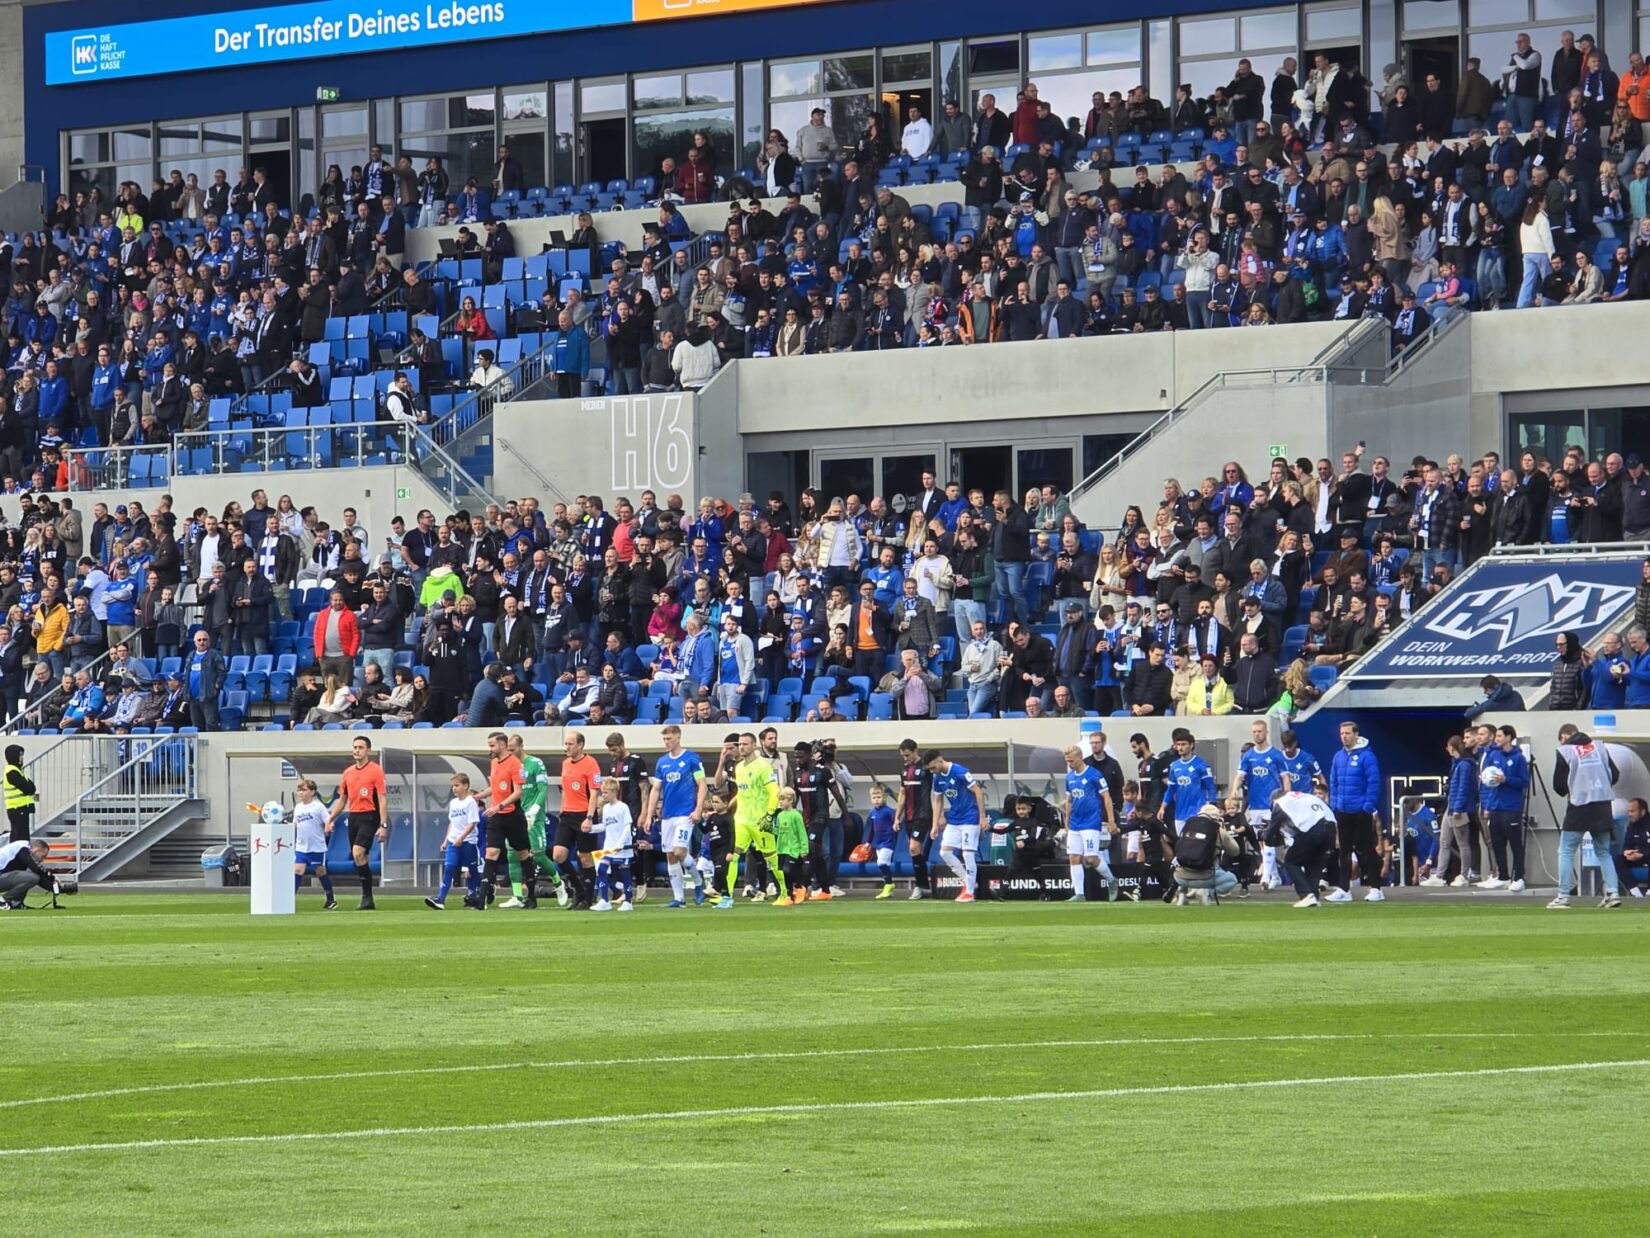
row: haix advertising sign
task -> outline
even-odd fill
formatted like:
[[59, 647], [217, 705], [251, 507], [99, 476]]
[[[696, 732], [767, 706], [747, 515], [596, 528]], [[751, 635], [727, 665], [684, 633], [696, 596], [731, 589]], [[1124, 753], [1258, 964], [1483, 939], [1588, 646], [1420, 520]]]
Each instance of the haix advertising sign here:
[[1633, 603], [1635, 589], [1642, 576], [1642, 558], [1587, 562], [1562, 561], [1489, 563], [1474, 573], [1463, 591], [1430, 604], [1394, 642], [1356, 666], [1359, 678], [1478, 678], [1491, 673], [1504, 677], [1545, 675], [1556, 657], [1555, 636], [1573, 631], [1583, 644], [1590, 644]]
[[816, 0], [579, 0], [578, 4], [531, 0], [321, 0], [309, 3], [127, 23], [48, 33], [45, 37], [45, 81], [51, 86], [485, 40], [669, 19], [728, 14], [820, 2]]

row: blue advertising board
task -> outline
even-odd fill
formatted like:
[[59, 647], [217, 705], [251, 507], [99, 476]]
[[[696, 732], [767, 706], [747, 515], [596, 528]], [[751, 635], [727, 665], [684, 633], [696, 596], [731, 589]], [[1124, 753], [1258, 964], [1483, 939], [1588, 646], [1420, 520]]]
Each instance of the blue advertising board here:
[[1633, 603], [1636, 586], [1642, 578], [1642, 557], [1577, 562], [1558, 558], [1484, 563], [1459, 588], [1424, 608], [1394, 640], [1356, 664], [1355, 673], [1360, 680], [1531, 676], [1547, 674], [1556, 656], [1555, 637], [1572, 631], [1584, 645], [1593, 643]]
[[536, 0], [321, 0], [307, 3], [50, 32], [45, 35], [45, 80], [47, 85], [61, 85], [548, 33], [632, 22], [634, 14], [633, 0], [581, 0], [577, 5]]

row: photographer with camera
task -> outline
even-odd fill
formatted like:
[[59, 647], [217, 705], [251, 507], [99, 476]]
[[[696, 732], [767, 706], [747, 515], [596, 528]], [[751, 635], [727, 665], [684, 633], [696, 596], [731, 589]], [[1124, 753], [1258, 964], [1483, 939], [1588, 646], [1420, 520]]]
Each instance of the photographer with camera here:
[[1051, 805], [1040, 796], [1010, 796], [1005, 808], [1010, 820], [1007, 830], [1010, 838], [1010, 878], [1028, 878], [1037, 882], [1040, 899], [1047, 900], [1054, 897], [1043, 883], [1040, 870], [1043, 865], [1058, 863], [1058, 849], [1055, 841], [1059, 828], [1058, 817]]
[[24, 908], [24, 898], [29, 891], [37, 887], [47, 890], [54, 896], [64, 891], [58, 880], [42, 866], [50, 848], [44, 838], [37, 838], [30, 841], [13, 841], [0, 847], [0, 910], [15, 910]]

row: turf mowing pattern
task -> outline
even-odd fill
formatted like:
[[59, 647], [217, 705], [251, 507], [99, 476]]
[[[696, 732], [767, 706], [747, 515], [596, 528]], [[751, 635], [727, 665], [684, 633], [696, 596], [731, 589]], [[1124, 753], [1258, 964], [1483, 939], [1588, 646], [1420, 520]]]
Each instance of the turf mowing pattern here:
[[631, 914], [429, 911], [413, 896], [380, 897], [378, 913], [326, 912], [306, 889], [296, 917], [252, 920], [244, 896], [81, 893], [62, 911], [5, 915], [12, 996], [0, 1090], [0, 1175], [40, 1188], [16, 1195], [0, 1233], [246, 1234], [307, 1233], [853, 1234], [858, 1233], [1630, 1234], [1650, 1231], [1650, 1197], [1637, 1170], [1650, 1115], [1650, 920], [1641, 909], [1546, 911], [1538, 901], [1405, 901], [1296, 911], [1280, 899], [1206, 907], [870, 902], [668, 910], [655, 898]]

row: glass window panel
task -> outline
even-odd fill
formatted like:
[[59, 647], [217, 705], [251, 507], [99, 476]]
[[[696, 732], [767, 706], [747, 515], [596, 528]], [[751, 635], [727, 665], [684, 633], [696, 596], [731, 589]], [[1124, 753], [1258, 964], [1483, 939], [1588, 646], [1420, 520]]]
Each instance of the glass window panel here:
[[1149, 63], [1148, 87], [1151, 95], [1165, 100], [1172, 97], [1175, 81], [1172, 60], [1172, 24], [1167, 18], [1149, 22], [1147, 39]]
[[1456, 0], [1405, 0], [1403, 7], [1403, 28], [1406, 33], [1423, 30], [1457, 28], [1459, 20], [1459, 6]]
[[[250, 117], [250, 140], [255, 143], [284, 143], [290, 141], [290, 116], [286, 114], [255, 116]], [[314, 113], [305, 108], [303, 115], [310, 119]]]
[[753, 166], [764, 143], [766, 131], [763, 84], [763, 67], [760, 62], [747, 62], [741, 66], [742, 98], [741, 166]]
[[1069, 490], [1073, 483], [1073, 450], [1069, 447], [1018, 449], [1016, 454], [1019, 487], [1022, 491], [1031, 487], [1052, 483], [1060, 487], [1062, 492]]
[[882, 488], [880, 493], [886, 496], [899, 495], [920, 495], [922, 491], [922, 473], [936, 470], [936, 457], [933, 452], [904, 455], [881, 456]]
[[1641, 52], [1650, 52], [1650, 16], [1640, 18], [1638, 37], [1638, 47]]
[[152, 148], [152, 137], [148, 125], [137, 128], [116, 130], [113, 135], [114, 144], [113, 157], [118, 160], [146, 160], [150, 157]]
[[1094, 65], [1138, 63], [1141, 51], [1140, 31], [1137, 24], [1089, 31], [1086, 37], [1087, 64]]
[[1548, 21], [1568, 18], [1590, 23], [1595, 20], [1597, 13], [1596, 0], [1535, 0], [1535, 21]]
[[105, 162], [111, 158], [112, 143], [108, 130], [75, 134], [71, 134], [69, 142], [70, 162], [74, 164], [95, 163]]
[[871, 88], [875, 85], [874, 68], [874, 58], [871, 53], [867, 53], [827, 58], [823, 64], [824, 89], [828, 92]]
[[942, 82], [942, 94], [944, 99], [962, 100], [961, 44], [954, 42], [942, 44], [940, 50], [940, 67]]
[[733, 68], [716, 68], [686, 73], [684, 101], [692, 106], [710, 103], [733, 103], [735, 99], [735, 83]]
[[737, 167], [734, 110], [730, 107], [710, 109], [692, 109], [634, 116], [632, 123], [634, 158], [633, 166], [637, 174], [657, 175], [661, 160], [667, 156], [681, 160], [695, 132], [706, 132], [715, 153], [715, 165], [720, 168]]
[[[324, 109], [322, 115], [322, 138], [354, 136], [365, 136], [367, 129], [367, 113], [364, 105], [342, 109]], [[438, 127], [440, 116], [440, 100], [429, 103], [435, 109], [431, 117], [438, 123], [434, 127]], [[414, 128], [406, 123], [406, 111], [409, 105], [403, 104], [403, 129]]]
[[1362, 16], [1359, 7], [1323, 10], [1309, 10], [1307, 16], [1307, 37], [1311, 44], [1330, 44], [1360, 42], [1362, 37]]
[[876, 96], [865, 95], [835, 97], [827, 101], [827, 119], [842, 146], [852, 148], [864, 131], [869, 117], [874, 114], [882, 116], [880, 101]]
[[575, 146], [572, 130], [574, 106], [573, 84], [569, 82], [557, 82], [553, 89], [554, 114], [552, 144], [551, 184], [571, 183], [573, 177], [573, 166]]
[[151, 161], [145, 161], [116, 164], [115, 169], [117, 182], [132, 182], [137, 184], [147, 193], [154, 174]]
[[96, 188], [100, 191], [105, 202], [112, 202], [116, 183], [116, 173], [112, 167], [103, 167], [93, 168], [73, 165], [69, 170], [67, 182], [67, 190], [71, 195], [83, 192], [89, 193], [91, 189]]
[[[1518, 31], [1505, 30], [1496, 32], [1468, 33], [1466, 56], [1480, 58], [1485, 73], [1494, 81], [1498, 80], [1501, 67], [1507, 64], [1514, 47], [1513, 39]], [[1528, 33], [1533, 47], [1543, 54], [1543, 79], [1549, 72], [1551, 55], [1558, 47], [1562, 30], [1573, 28], [1567, 24], [1544, 27], [1521, 26], [1518, 30]]]
[[[769, 108], [769, 127], [777, 129], [785, 135], [795, 149], [798, 131], [809, 123], [812, 109], [818, 107], [825, 109], [828, 124], [832, 110], [833, 100], [814, 97], [774, 101]], [[760, 141], [766, 130], [756, 134], [756, 141]]]
[[394, 99], [381, 99], [373, 101], [373, 139], [388, 151], [395, 146], [396, 129], [395, 125], [396, 111]]
[[977, 40], [968, 45], [969, 72], [972, 77], [1018, 72], [1020, 68], [1020, 45], [1018, 39]]
[[818, 458], [817, 465], [821, 491], [829, 497], [844, 497], [849, 494], [859, 494], [863, 499], [875, 494], [875, 478], [872, 458], [868, 457], [831, 458]]
[[160, 153], [163, 158], [170, 155], [198, 152], [200, 139], [198, 124], [190, 122], [181, 123], [171, 122], [161, 126], [158, 131], [160, 142]]
[[1131, 89], [1141, 84], [1141, 72], [1137, 65], [1116, 68], [1092, 70], [1075, 73], [1046, 75], [1038, 78], [1040, 97], [1050, 103], [1052, 114], [1065, 123], [1076, 116], [1080, 127], [1092, 105], [1092, 96], [1096, 90], [1107, 94], [1115, 90], [1126, 96]]
[[1215, 19], [1183, 20], [1179, 23], [1179, 48], [1182, 56], [1189, 56], [1230, 53], [1236, 49], [1235, 21], [1231, 18], [1215, 18]]
[[242, 144], [242, 127], [239, 115], [205, 120], [201, 123], [202, 139], [201, 150], [209, 152], [239, 150]]
[[[349, 147], [331, 147], [324, 149], [322, 157], [323, 175], [333, 165], [337, 165], [342, 175], [346, 178], [363, 165], [367, 156], [367, 148], [363, 145]], [[422, 167], [416, 160], [417, 166]]]
[[1028, 40], [1028, 59], [1030, 70], [1034, 72], [1074, 68], [1079, 67], [1083, 62], [1082, 47], [1082, 36], [1077, 32], [1035, 37]]
[[1297, 18], [1293, 11], [1277, 13], [1243, 15], [1240, 21], [1241, 46], [1244, 50], [1274, 48], [1278, 47], [1293, 48], [1297, 40]]
[[[439, 131], [446, 126], [446, 104], [444, 99], [403, 100], [400, 105], [400, 129], [403, 134]], [[330, 135], [332, 130], [324, 117], [324, 132]]]
[[772, 98], [817, 94], [820, 90], [820, 63], [816, 60], [772, 63], [769, 67], [769, 93]]
[[503, 95], [504, 120], [541, 119], [548, 116], [548, 104], [546, 92], [542, 89], [525, 91], [508, 92]]
[[885, 85], [900, 83], [928, 83], [932, 73], [932, 53], [925, 49], [918, 51], [903, 51], [883, 54], [882, 59], [883, 80]]
[[1530, 18], [1530, 0], [1468, 0], [1468, 23], [1475, 27], [1527, 23]]
[[541, 127], [506, 132], [506, 141], [512, 154], [521, 164], [524, 186], [547, 186], [549, 182], [546, 158], [545, 136]]
[[402, 152], [410, 157], [416, 167], [422, 167], [424, 160], [432, 156], [443, 158], [455, 194], [469, 178], [474, 178], [484, 188], [491, 179], [496, 148], [489, 133], [467, 134], [429, 135], [419, 137], [404, 144]]
[[626, 87], [622, 80], [607, 82], [580, 83], [581, 112], [585, 114], [607, 112], [623, 112], [626, 108]]
[[665, 74], [635, 77], [632, 84], [633, 107], [638, 108], [679, 107], [682, 102], [682, 74]]

